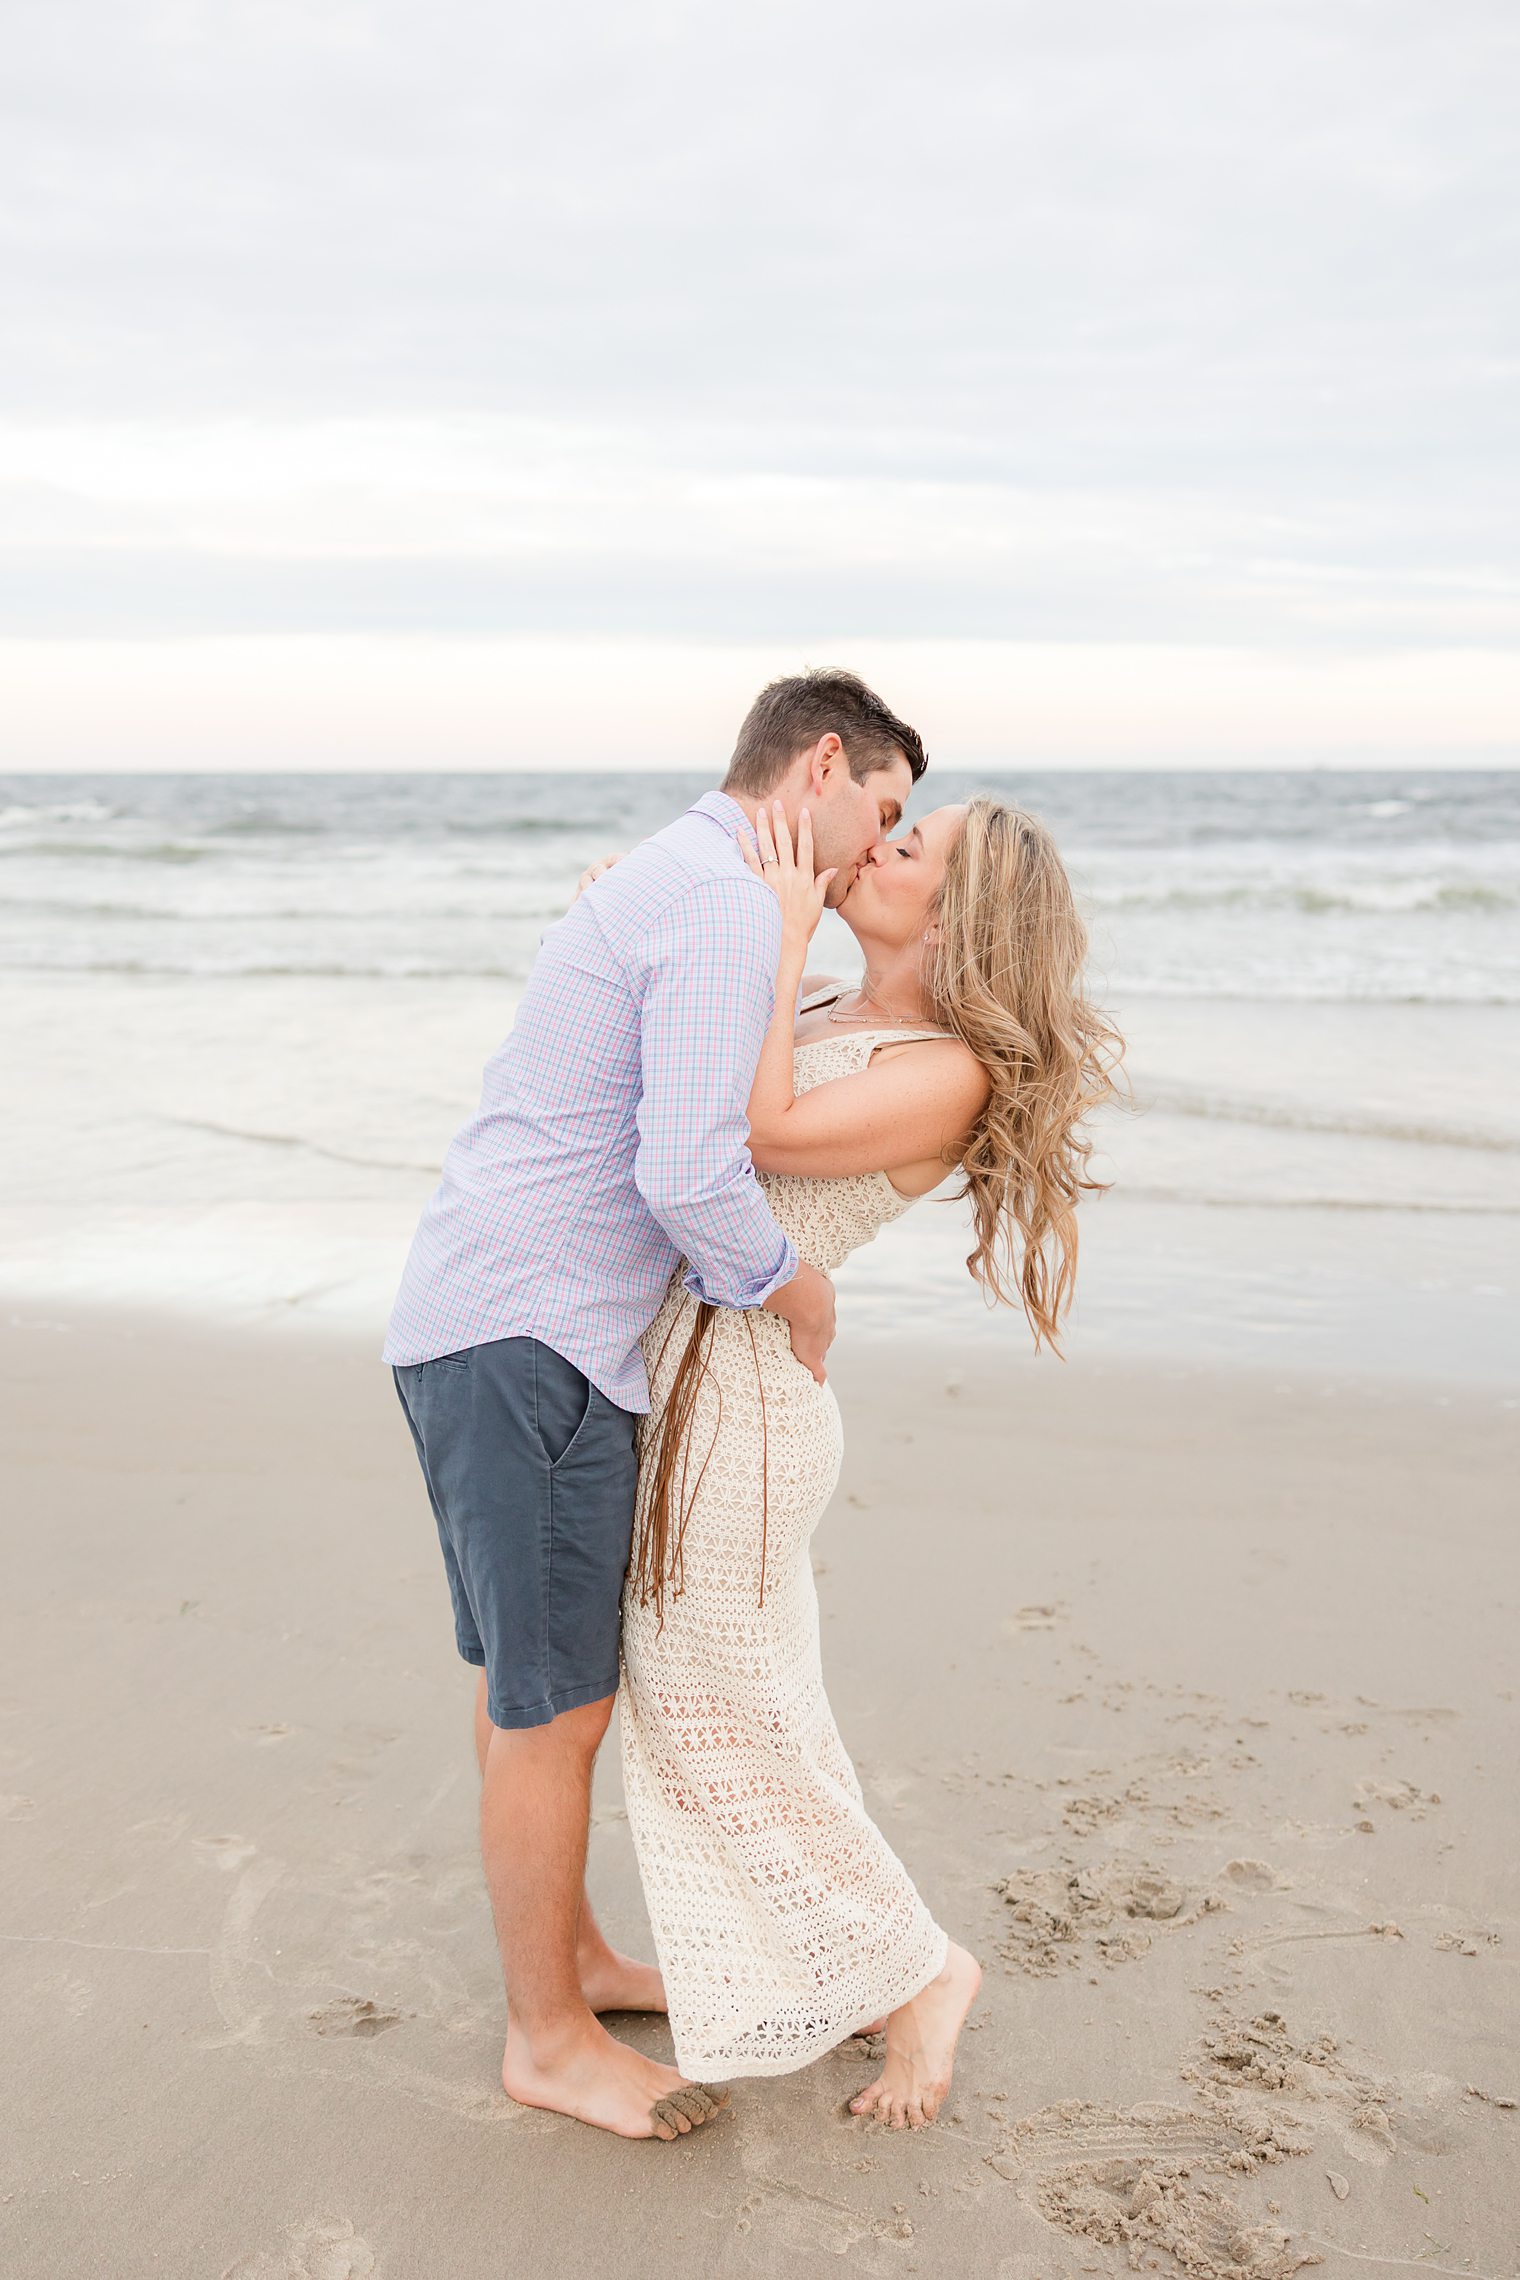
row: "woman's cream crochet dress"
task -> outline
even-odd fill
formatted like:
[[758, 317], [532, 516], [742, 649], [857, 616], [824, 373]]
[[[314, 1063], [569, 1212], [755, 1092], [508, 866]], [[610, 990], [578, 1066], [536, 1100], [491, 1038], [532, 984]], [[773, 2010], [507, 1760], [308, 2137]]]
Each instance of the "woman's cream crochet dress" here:
[[[718, 1310], [690, 1439], [679, 1576], [666, 1587], [664, 1622], [626, 1590], [619, 1724], [627, 1805], [669, 2005], [677, 2064], [687, 2076], [763, 2075], [793, 2071], [918, 1992], [942, 1969], [948, 1942], [869, 1814], [824, 1693], [810, 1538], [835, 1488], [843, 1449], [836, 1396], [792, 1356], [786, 1322], [762, 1310]], [[828, 1272], [909, 1207], [883, 1173], [828, 1179], [761, 1175], [769, 1206], [803, 1258]], [[846, 1031], [797, 1046], [797, 1092], [863, 1069], [875, 1048], [936, 1032]], [[678, 1274], [644, 1340], [655, 1428], [696, 1312]]]

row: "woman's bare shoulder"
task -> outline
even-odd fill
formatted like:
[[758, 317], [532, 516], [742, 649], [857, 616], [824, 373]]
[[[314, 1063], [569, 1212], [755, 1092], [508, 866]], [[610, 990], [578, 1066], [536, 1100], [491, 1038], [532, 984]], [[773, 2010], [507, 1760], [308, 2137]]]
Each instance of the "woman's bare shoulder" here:
[[827, 990], [841, 991], [847, 986], [840, 978], [821, 973], [809, 973], [804, 975], [801, 987], [804, 999]]
[[877, 1047], [872, 1059], [878, 1062], [905, 1062], [911, 1057], [920, 1069], [931, 1076], [936, 1087], [985, 1103], [992, 1085], [986, 1068], [963, 1040], [951, 1034], [896, 1041], [889, 1040]]

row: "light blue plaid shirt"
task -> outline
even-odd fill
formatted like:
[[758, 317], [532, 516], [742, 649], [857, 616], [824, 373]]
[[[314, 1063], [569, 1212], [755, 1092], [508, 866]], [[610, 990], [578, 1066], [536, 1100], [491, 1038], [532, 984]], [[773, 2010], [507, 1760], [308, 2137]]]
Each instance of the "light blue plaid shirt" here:
[[738, 838], [750, 828], [739, 804], [716, 790], [602, 876], [544, 936], [512, 1030], [485, 1070], [480, 1111], [454, 1138], [414, 1239], [392, 1316], [384, 1358], [404, 1366], [505, 1336], [531, 1336], [552, 1347], [625, 1410], [648, 1410], [648, 1384], [638, 1344], [681, 1257], [694, 1295], [728, 1307], [755, 1307], [797, 1272], [797, 1254], [767, 1208], [748, 1153], [747, 1101], [773, 1005], [781, 920], [775, 896], [745, 865]]

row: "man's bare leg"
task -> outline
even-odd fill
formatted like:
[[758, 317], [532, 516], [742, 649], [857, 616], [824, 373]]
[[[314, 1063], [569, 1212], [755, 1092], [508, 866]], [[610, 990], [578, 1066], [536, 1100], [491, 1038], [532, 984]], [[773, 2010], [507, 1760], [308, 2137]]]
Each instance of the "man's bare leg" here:
[[489, 1733], [481, 1796], [482, 1850], [507, 1988], [508, 2028], [502, 2071], [503, 2087], [516, 2102], [555, 2110], [624, 2136], [673, 2138], [710, 2118], [726, 2096], [689, 2083], [673, 2068], [656, 2064], [609, 2035], [585, 2004], [577, 1968], [577, 1931], [583, 1886], [592, 1766], [612, 1710], [611, 1699], [564, 1713], [547, 1726]]
[[[583, 1882], [577, 1927], [576, 1948], [577, 1973], [582, 1997], [592, 2012], [632, 2011], [665, 2012], [667, 2007], [661, 1974], [655, 1966], [638, 1962], [611, 1947], [599, 1927]], [[475, 1750], [483, 1779], [492, 1728], [488, 1714], [486, 1677], [483, 1670], [478, 1677], [474, 1707]]]

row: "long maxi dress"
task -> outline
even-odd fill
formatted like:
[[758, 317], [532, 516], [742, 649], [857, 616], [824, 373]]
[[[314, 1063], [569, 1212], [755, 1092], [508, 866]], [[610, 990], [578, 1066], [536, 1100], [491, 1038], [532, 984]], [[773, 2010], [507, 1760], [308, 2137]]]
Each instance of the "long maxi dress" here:
[[[792, 1356], [786, 1321], [762, 1310], [717, 1310], [688, 1442], [678, 1580], [666, 1587], [663, 1623], [629, 1583], [625, 1598], [619, 1720], [627, 1807], [669, 2006], [677, 2065], [690, 2077], [765, 2075], [794, 2071], [920, 1991], [943, 1967], [948, 1942], [868, 1811], [825, 1693], [810, 1542], [838, 1481], [843, 1442], [836, 1396]], [[881, 1172], [838, 1178], [759, 1175], [771, 1210], [804, 1259], [828, 1273], [910, 1206]], [[876, 1048], [944, 1033], [927, 1030], [846, 1031], [798, 1044], [794, 1065], [797, 1092], [863, 1070]], [[679, 1268], [642, 1345], [650, 1378], [654, 1432], [696, 1315]], [[639, 1519], [653, 1468], [641, 1467]]]

